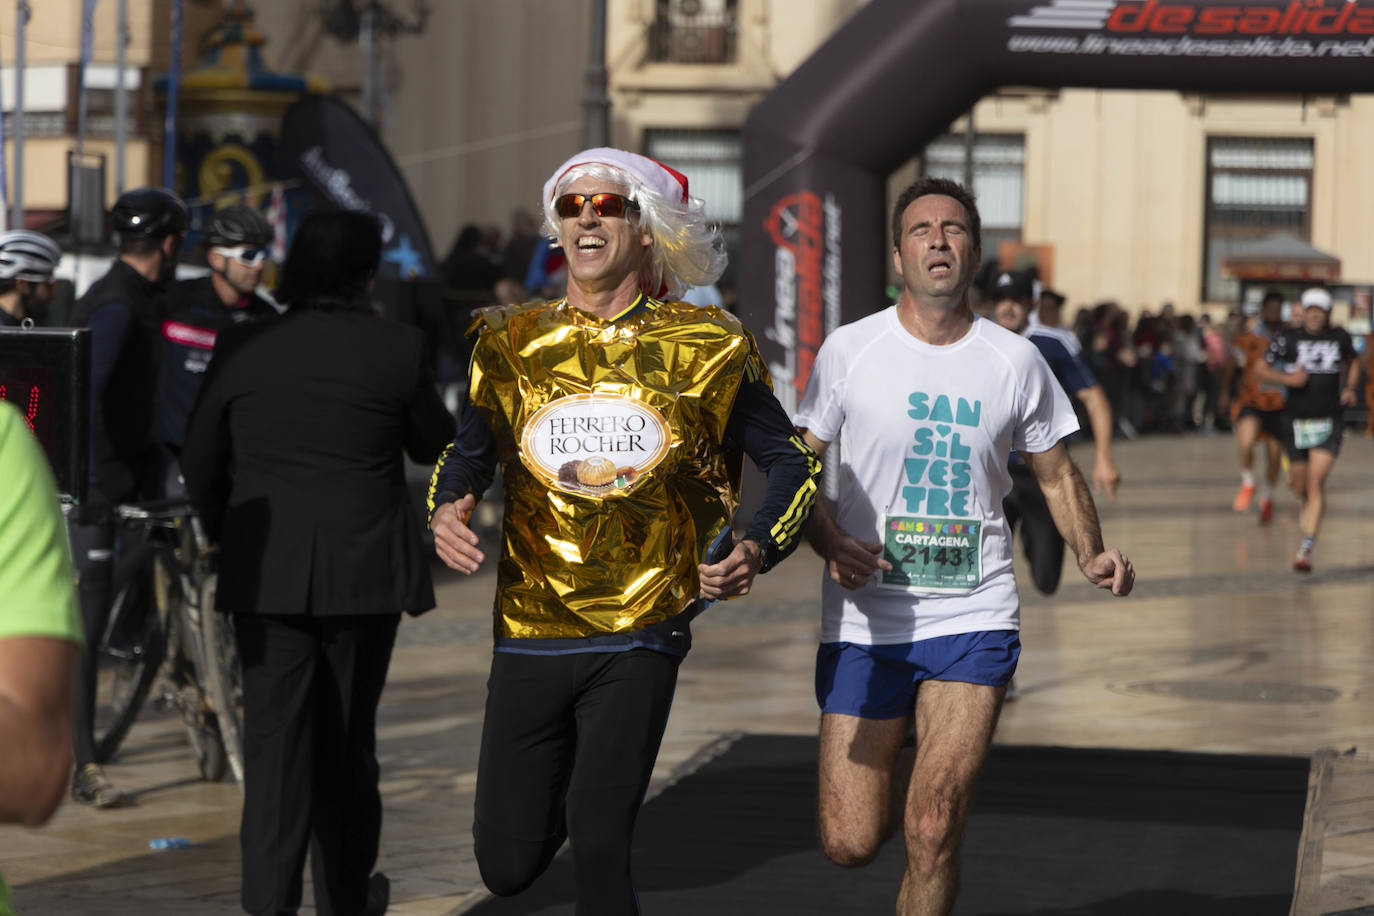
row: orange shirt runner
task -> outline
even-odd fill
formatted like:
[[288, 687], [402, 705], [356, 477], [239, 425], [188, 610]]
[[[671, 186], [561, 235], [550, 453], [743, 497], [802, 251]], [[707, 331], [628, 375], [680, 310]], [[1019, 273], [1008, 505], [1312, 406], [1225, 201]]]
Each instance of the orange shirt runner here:
[[1232, 420], [1237, 419], [1242, 409], [1248, 407], [1263, 411], [1279, 411], [1285, 406], [1282, 386], [1260, 383], [1255, 376], [1254, 367], [1264, 359], [1271, 342], [1268, 337], [1253, 330], [1245, 330], [1238, 334], [1232, 342], [1237, 364], [1241, 366], [1242, 372], [1232, 410]]

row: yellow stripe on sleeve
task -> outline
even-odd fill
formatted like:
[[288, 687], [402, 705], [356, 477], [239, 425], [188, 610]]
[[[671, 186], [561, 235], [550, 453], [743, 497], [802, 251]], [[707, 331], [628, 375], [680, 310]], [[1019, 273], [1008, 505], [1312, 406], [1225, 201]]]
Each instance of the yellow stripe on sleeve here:
[[428, 517], [432, 518], [436, 508], [434, 501], [440, 472], [445, 462], [456, 443], [450, 443], [445, 449], [437, 461], [432, 472], [426, 496], [426, 501]]
[[781, 517], [769, 534], [780, 548], [784, 548], [796, 537], [800, 530], [802, 519], [806, 518], [814, 504], [818, 490], [817, 483], [821, 473], [821, 462], [815, 452], [797, 435], [788, 438], [808, 460], [808, 477], [804, 484], [799, 488], [787, 510]]

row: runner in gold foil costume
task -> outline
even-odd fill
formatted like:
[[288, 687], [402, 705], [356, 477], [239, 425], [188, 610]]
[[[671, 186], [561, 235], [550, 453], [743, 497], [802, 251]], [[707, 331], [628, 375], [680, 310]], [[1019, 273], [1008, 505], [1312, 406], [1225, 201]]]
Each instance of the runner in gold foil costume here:
[[[690, 622], [709, 602], [747, 594], [754, 578], [792, 552], [814, 504], [820, 466], [774, 397], [753, 339], [734, 317], [717, 307], [702, 308], [675, 300], [688, 287], [713, 283], [726, 259], [685, 177], [650, 159], [620, 150], [590, 149], [557, 168], [543, 190], [548, 229], [569, 257], [567, 298], [485, 310], [477, 320], [469, 397], [457, 438], [436, 466], [429, 499], [437, 552], [450, 567], [472, 574], [487, 558], [467, 521], [499, 462], [507, 491], [495, 605], [495, 644], [479, 765], [474, 830], [478, 864], [487, 887], [499, 895], [518, 894], [539, 876], [566, 838], [571, 839], [578, 886], [577, 914], [607, 916], [639, 913], [630, 875], [630, 840], [668, 715], [679, 663], [690, 647]], [[737, 540], [729, 525], [739, 501], [740, 454], [747, 453], [769, 477], [763, 505]]]
[[[500, 447], [507, 499], [505, 534], [508, 550], [498, 570], [497, 635], [518, 637], [578, 637], [627, 631], [677, 615], [697, 596], [699, 559], [739, 503], [739, 466], [720, 445], [739, 382], [764, 372], [751, 338], [733, 317], [719, 310], [643, 299], [634, 317], [606, 323], [561, 301], [535, 308], [519, 307], [487, 311], [472, 364], [472, 404], [487, 417]], [[568, 456], [572, 481], [552, 482], [519, 460], [517, 432], [546, 404], [592, 391], [631, 399], [654, 409], [667, 424], [667, 451], [652, 469], [636, 468], [637, 478], [616, 489], [615, 450], [638, 445], [634, 433], [586, 433], [585, 426], [616, 426], [574, 415], [546, 420], [529, 435], [541, 437]], [[627, 358], [634, 361], [633, 375], [626, 374]]]

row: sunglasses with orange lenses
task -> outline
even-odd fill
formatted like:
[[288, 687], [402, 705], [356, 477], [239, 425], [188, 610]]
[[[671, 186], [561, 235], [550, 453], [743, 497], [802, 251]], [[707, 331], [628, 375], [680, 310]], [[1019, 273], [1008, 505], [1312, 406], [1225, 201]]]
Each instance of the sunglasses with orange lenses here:
[[577, 218], [585, 205], [589, 200], [597, 217], [611, 217], [624, 218], [630, 209], [639, 210], [637, 202], [618, 194], [606, 192], [588, 196], [580, 194], [565, 194], [556, 199], [554, 206], [556, 214], [562, 219]]

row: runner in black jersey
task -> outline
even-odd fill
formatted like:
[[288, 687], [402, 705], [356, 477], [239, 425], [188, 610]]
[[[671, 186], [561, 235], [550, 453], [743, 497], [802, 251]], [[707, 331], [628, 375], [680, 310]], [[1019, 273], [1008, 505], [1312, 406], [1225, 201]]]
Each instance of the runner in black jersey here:
[[1257, 367], [1259, 381], [1281, 382], [1289, 388], [1283, 416], [1284, 445], [1290, 461], [1289, 485], [1303, 502], [1300, 518], [1302, 540], [1293, 564], [1296, 571], [1310, 572], [1312, 552], [1324, 509], [1326, 480], [1340, 450], [1343, 430], [1343, 408], [1355, 405], [1359, 368], [1351, 338], [1344, 329], [1330, 326], [1331, 295], [1325, 289], [1313, 288], [1302, 293], [1303, 326], [1277, 331], [1268, 352], [1268, 364]]

